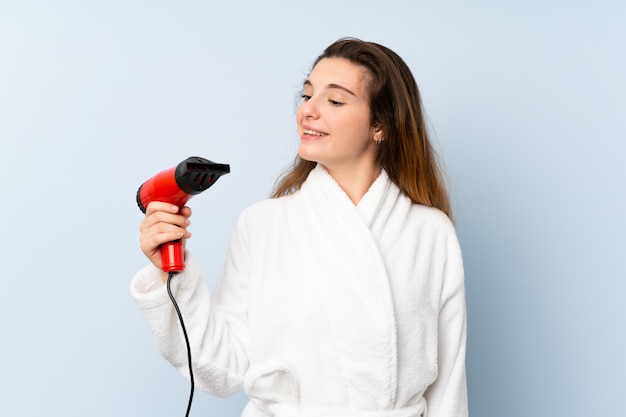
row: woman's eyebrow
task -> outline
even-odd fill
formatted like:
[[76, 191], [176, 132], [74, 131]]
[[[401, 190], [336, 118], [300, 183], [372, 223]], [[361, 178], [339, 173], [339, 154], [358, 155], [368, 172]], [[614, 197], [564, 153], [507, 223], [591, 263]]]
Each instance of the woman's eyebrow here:
[[[351, 95], [356, 97], [356, 94], [347, 88], [343, 86], [338, 84], [331, 83], [327, 85], [327, 88], [335, 89], [339, 89], [344, 91], [350, 94]], [[305, 86], [313, 87], [312, 83], [308, 80], [307, 80], [303, 82], [303, 86], [307, 87]]]

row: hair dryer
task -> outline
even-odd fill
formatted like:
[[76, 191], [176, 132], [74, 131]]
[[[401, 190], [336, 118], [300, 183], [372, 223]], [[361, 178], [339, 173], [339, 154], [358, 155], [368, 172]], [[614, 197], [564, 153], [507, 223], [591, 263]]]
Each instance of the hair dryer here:
[[[162, 171], [142, 184], [137, 191], [136, 200], [141, 211], [145, 214], [147, 205], [152, 201], [166, 202], [182, 207], [192, 196], [200, 193], [212, 186], [221, 176], [230, 172], [229, 164], [219, 164], [200, 157], [189, 157], [175, 167]], [[161, 245], [162, 271], [167, 272], [179, 272], [185, 270], [182, 238]]]

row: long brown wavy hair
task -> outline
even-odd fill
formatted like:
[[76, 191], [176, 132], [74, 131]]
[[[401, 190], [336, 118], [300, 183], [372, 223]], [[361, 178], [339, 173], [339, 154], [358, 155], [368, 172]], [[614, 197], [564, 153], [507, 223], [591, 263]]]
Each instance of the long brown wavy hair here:
[[[313, 67], [324, 58], [343, 58], [365, 69], [369, 75], [367, 89], [369, 95], [371, 115], [371, 125], [381, 126], [384, 134], [384, 140], [378, 147], [377, 159], [392, 181], [415, 203], [440, 209], [452, 220], [451, 208], [441, 165], [430, 141], [422, 109], [421, 96], [416, 82], [409, 68], [399, 55], [382, 45], [353, 38], [343, 38], [328, 46], [314, 62]], [[272, 195], [275, 198], [290, 194], [298, 190], [316, 165], [315, 161], [307, 161], [296, 155], [293, 165], [277, 180]]]

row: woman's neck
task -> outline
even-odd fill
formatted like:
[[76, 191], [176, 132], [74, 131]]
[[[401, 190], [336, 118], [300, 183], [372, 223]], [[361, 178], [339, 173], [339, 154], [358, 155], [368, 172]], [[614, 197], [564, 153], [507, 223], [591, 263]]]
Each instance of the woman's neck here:
[[324, 167], [347, 195], [354, 204], [357, 205], [380, 174], [382, 169], [380, 165], [374, 165], [367, 169], [345, 169], [341, 170], [335, 169], [330, 169], [324, 165]]

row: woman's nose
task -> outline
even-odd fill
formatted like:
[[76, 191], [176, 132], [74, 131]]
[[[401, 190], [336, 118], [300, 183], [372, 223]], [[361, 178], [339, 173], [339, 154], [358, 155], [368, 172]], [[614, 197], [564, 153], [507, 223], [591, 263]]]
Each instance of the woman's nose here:
[[318, 105], [316, 101], [312, 96], [306, 100], [301, 101], [300, 110], [302, 117], [307, 118], [315, 118], [319, 117], [319, 109]]

